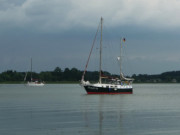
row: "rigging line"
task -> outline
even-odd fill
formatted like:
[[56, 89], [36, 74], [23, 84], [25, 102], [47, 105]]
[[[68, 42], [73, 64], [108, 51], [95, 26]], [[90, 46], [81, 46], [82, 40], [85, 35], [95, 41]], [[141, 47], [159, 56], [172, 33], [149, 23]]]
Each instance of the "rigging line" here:
[[27, 74], [28, 72], [25, 73], [24, 81], [25, 83], [27, 76]]
[[84, 80], [84, 78], [88, 65], [92, 51], [94, 47], [97, 36], [99, 30], [100, 24], [99, 22], [98, 28], [95, 35], [92, 46], [90, 52], [89, 56], [88, 57], [87, 63], [86, 64], [85, 69], [82, 76], [82, 80]]
[[29, 71], [29, 69], [28, 67], [25, 73], [24, 82], [26, 81], [27, 75]]

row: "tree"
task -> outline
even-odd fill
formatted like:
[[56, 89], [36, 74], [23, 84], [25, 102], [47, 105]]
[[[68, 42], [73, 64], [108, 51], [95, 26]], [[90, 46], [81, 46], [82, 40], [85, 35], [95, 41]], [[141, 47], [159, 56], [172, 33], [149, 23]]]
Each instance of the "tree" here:
[[63, 75], [62, 72], [61, 68], [57, 67], [56, 67], [52, 73], [53, 75], [53, 80], [58, 81], [62, 81], [63, 76], [61, 75]]
[[52, 81], [53, 80], [53, 76], [52, 76], [51, 72], [45, 71], [47, 72], [41, 72], [39, 76], [40, 79], [44, 81]]
[[71, 76], [69, 68], [65, 68], [63, 75], [63, 80], [68, 81], [72, 80], [71, 79]]
[[70, 72], [71, 74], [71, 80], [74, 81], [79, 81], [81, 78], [82, 72], [81, 72], [75, 68], [72, 68]]

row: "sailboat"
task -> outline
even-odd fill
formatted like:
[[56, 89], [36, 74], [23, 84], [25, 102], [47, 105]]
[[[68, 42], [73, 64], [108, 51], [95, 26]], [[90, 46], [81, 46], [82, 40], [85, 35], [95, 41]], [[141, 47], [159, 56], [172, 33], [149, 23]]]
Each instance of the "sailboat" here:
[[[99, 58], [100, 56], [99, 65], [99, 81], [96, 83], [90, 83], [89, 81], [85, 81], [84, 78], [88, 65], [91, 55], [94, 45], [94, 41], [88, 58], [85, 68], [85, 69], [82, 76], [81, 82], [81, 86], [83, 86], [87, 93], [88, 94], [132, 94], [133, 92], [133, 90], [132, 83], [134, 79], [131, 78], [127, 78], [123, 76], [121, 65], [122, 67], [122, 52], [121, 54], [122, 48], [122, 42], [125, 42], [125, 38], [123, 38], [121, 39], [120, 48], [120, 57], [117, 58], [120, 63], [120, 74], [118, 78], [116, 76], [116, 78], [104, 76], [102, 72], [102, 31], [103, 19], [101, 16], [101, 34], [100, 47], [100, 51]], [[105, 83], [101, 80], [103, 79], [106, 79]]]
[[[44, 83], [39, 81], [38, 79], [33, 79], [32, 76], [32, 57], [31, 59], [31, 81], [28, 81], [26, 85], [29, 86], [44, 86]], [[27, 72], [24, 79], [25, 82], [27, 76]]]

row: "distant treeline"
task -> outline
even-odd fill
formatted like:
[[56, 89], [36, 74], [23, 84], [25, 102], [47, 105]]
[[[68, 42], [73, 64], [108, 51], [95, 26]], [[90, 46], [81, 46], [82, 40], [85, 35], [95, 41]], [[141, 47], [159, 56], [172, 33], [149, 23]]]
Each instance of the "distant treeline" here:
[[[32, 73], [32, 77], [33, 79], [37, 79], [41, 81], [56, 83], [57, 82], [79, 82], [81, 79], [83, 72], [75, 68], [69, 69], [70, 68], [65, 68], [63, 71], [61, 68], [57, 67], [52, 71], [43, 71], [39, 73], [33, 72]], [[19, 72], [12, 70], [7, 70], [7, 71], [0, 73], [0, 83], [9, 82], [11, 83], [16, 82], [23, 82], [26, 74], [26, 72]], [[87, 72], [86, 75], [86, 77], [93, 81], [98, 79], [98, 72]], [[27, 74], [26, 81], [30, 81], [31, 79], [31, 74], [29, 71]]]
[[[57, 67], [52, 71], [45, 71], [38, 73], [32, 72], [32, 75], [33, 79], [39, 79], [39, 80], [51, 83], [68, 82], [79, 82], [81, 79], [83, 72], [75, 68], [69, 69], [70, 68], [65, 68], [63, 71], [61, 68]], [[129, 77], [136, 79], [133, 81], [136, 83], [179, 83], [180, 81], [180, 71], [170, 71], [172, 72], [167, 72], [157, 75], [151, 75], [143, 74], [135, 75], [135, 74]], [[11, 70], [7, 70], [7, 71], [0, 73], [0, 83], [10, 83], [23, 82], [26, 74], [26, 72], [19, 72]], [[85, 76], [85, 80], [96, 81], [98, 80], [99, 73], [98, 71], [90, 72], [92, 71], [87, 71]], [[31, 73], [29, 71], [26, 78], [26, 81], [30, 81], [31, 77]], [[113, 75], [107, 72], [103, 72], [104, 75], [117, 77], [119, 75]]]
[[165, 72], [161, 74], [153, 75], [149, 75], [145, 74], [141, 75], [143, 74], [136, 75], [134, 75], [131, 77], [135, 79], [135, 81], [133, 82], [140, 83], [180, 83], [180, 71], [171, 71], [169, 72]]

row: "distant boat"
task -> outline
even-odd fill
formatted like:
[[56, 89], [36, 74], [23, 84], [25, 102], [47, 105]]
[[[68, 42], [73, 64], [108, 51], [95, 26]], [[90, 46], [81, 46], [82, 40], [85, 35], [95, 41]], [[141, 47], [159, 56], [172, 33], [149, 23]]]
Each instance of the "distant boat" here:
[[[108, 76], [104, 76], [102, 72], [102, 59], [101, 61], [102, 53], [102, 30], [103, 18], [101, 18], [101, 33], [100, 48], [100, 52], [99, 69], [99, 82], [97, 83], [90, 83], [89, 81], [85, 81], [84, 78], [88, 65], [91, 54], [93, 49], [94, 43], [93, 41], [93, 43], [85, 68], [85, 69], [82, 76], [81, 84], [85, 89], [88, 95], [89, 94], [131, 94], [133, 93], [133, 89], [132, 85], [133, 79], [124, 77], [124, 76], [121, 69], [122, 61], [121, 51], [122, 49], [122, 44], [123, 40], [125, 43], [125, 38], [122, 38], [121, 41], [120, 57], [117, 58], [120, 63], [120, 76], [119, 78], [115, 78]], [[104, 82], [106, 83], [103, 83], [103, 79], [107, 80], [105, 81]], [[96, 34], [97, 36], [97, 33]]]
[[[31, 81], [28, 81], [26, 85], [29, 86], [44, 86], [44, 83], [40, 81], [37, 79], [33, 79], [32, 76], [32, 57], [31, 59]], [[24, 79], [25, 82], [27, 76], [27, 72]]]

